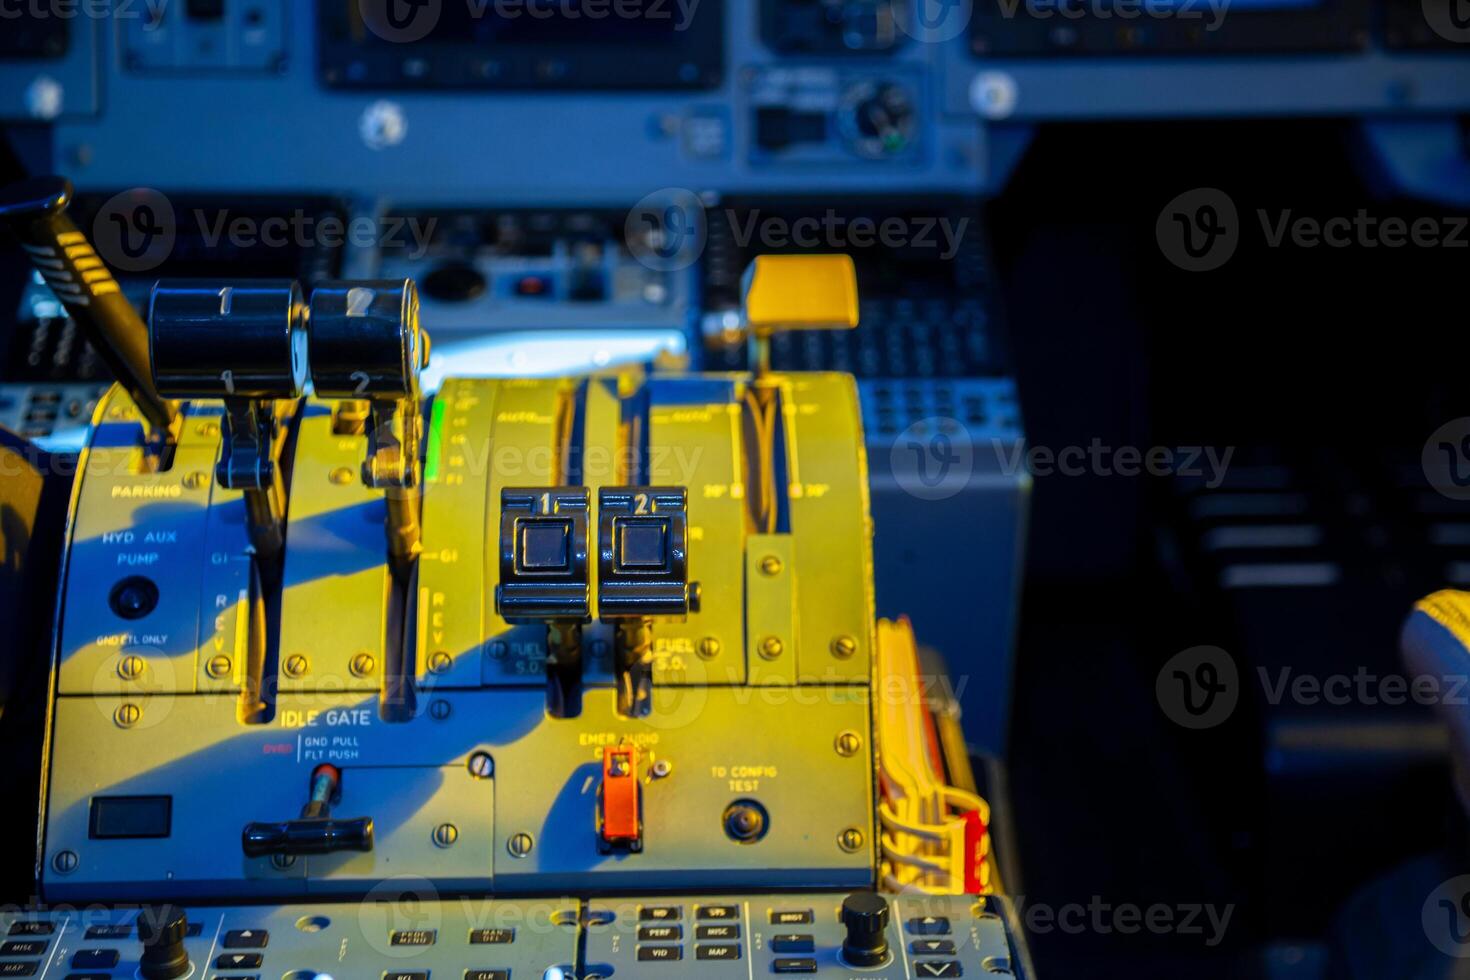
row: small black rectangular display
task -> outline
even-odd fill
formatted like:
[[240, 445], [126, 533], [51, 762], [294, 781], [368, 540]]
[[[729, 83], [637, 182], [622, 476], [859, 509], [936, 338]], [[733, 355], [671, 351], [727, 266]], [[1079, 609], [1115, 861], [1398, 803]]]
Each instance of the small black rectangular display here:
[[94, 797], [91, 802], [89, 836], [93, 839], [133, 839], [166, 838], [171, 834], [172, 796], [130, 796]]
[[723, 73], [723, 0], [319, 0], [320, 67], [324, 83], [333, 88], [628, 89], [690, 89], [718, 87]]

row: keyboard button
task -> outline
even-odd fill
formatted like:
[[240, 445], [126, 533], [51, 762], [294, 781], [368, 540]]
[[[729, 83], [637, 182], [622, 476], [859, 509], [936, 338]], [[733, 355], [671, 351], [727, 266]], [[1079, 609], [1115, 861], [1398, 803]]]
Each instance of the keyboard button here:
[[958, 978], [964, 976], [960, 963], [953, 961], [935, 962], [931, 961], [919, 961], [914, 964], [915, 976], [921, 978]]
[[772, 969], [775, 974], [811, 974], [817, 972], [817, 961], [813, 958], [778, 958], [773, 961]]
[[54, 924], [48, 921], [16, 921], [11, 924], [8, 932], [9, 936], [34, 936], [51, 935], [54, 930]]
[[949, 940], [925, 939], [913, 941], [910, 946], [911, 952], [917, 956], [923, 956], [956, 955], [956, 945]]
[[675, 924], [641, 925], [638, 930], [638, 941], [643, 942], [676, 942], [682, 939], [682, 926]]
[[106, 970], [114, 968], [120, 960], [120, 952], [115, 949], [98, 949], [94, 950], [81, 950], [75, 953], [71, 960], [71, 967], [82, 969], [101, 969]]
[[0, 962], [0, 977], [28, 977], [37, 975], [40, 965], [39, 959], [32, 961], [18, 961]]
[[227, 949], [264, 949], [269, 943], [269, 932], [261, 929], [247, 930], [233, 930], [226, 933], [223, 942], [223, 947]]
[[503, 970], [477, 969], [470, 969], [465, 971], [463, 980], [509, 980], [510, 976], [509, 971]]
[[101, 925], [88, 927], [84, 938], [90, 940], [105, 940], [128, 939], [133, 936], [133, 926], [125, 924], [119, 925]]
[[949, 935], [951, 931], [950, 919], [944, 917], [927, 916], [909, 920], [907, 927], [911, 934], [922, 936]]
[[770, 947], [774, 953], [813, 953], [815, 949], [814, 937], [809, 934], [781, 934], [770, 937]]
[[814, 913], [809, 909], [804, 910], [773, 910], [770, 914], [770, 924], [775, 925], [808, 925], [814, 923]]
[[435, 944], [437, 937], [437, 930], [404, 930], [392, 932], [390, 939], [390, 946], [430, 946]]
[[723, 924], [701, 925], [696, 928], [696, 939], [701, 940], [738, 940], [741, 936], [741, 925], [731, 923]]
[[0, 945], [0, 957], [38, 956], [43, 954], [50, 940], [41, 940], [25, 940], [7, 941]]
[[471, 931], [469, 940], [472, 945], [497, 945], [514, 943], [515, 937], [515, 929], [476, 929]]
[[264, 957], [258, 953], [227, 953], [219, 956], [215, 962], [215, 969], [232, 970], [260, 968]]
[[658, 922], [679, 920], [682, 916], [681, 908], [676, 906], [649, 906], [640, 908], [639, 917], [640, 921], [649, 921]]
[[732, 905], [720, 905], [716, 906], [705, 906], [698, 909], [697, 918], [701, 920], [712, 921], [734, 920], [740, 917], [739, 907]]
[[[383, 974], [383, 980], [429, 980], [429, 973], [426, 971], [390, 971]], [[221, 980], [228, 980], [228, 978], [221, 978]]]
[[739, 946], [734, 944], [723, 944], [719, 945], [700, 945], [696, 947], [696, 956], [697, 960], [732, 961], [741, 959], [741, 951]]
[[682, 946], [639, 946], [637, 950], [637, 960], [641, 962], [665, 962], [682, 960]]

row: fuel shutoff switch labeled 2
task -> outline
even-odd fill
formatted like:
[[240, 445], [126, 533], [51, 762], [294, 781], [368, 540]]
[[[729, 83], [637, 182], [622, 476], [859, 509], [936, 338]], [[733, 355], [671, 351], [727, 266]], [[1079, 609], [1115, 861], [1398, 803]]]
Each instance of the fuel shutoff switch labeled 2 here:
[[637, 853], [643, 850], [641, 807], [641, 787], [638, 779], [639, 751], [633, 744], [624, 744], [604, 747], [602, 781], [599, 793], [597, 826], [599, 838], [599, 848], [604, 854], [619, 851]]

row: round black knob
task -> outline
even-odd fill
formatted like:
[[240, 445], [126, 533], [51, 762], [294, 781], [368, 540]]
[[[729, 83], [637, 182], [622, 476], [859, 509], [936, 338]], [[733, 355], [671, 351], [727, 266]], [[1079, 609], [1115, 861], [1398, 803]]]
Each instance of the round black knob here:
[[888, 902], [881, 896], [872, 892], [857, 892], [845, 897], [841, 909], [841, 920], [847, 931], [842, 950], [842, 958], [849, 965], [859, 967], [878, 967], [890, 959], [886, 931], [890, 916]]
[[184, 943], [189, 928], [185, 911], [176, 905], [165, 904], [143, 907], [137, 919], [138, 936], [143, 946], [139, 973], [145, 980], [177, 980], [190, 972], [190, 963]]

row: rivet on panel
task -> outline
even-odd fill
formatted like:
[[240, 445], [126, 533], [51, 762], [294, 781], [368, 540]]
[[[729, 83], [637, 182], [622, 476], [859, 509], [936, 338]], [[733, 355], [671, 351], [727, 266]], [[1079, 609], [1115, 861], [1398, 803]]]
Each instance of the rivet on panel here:
[[376, 665], [375, 659], [370, 653], [360, 652], [351, 659], [349, 666], [351, 672], [359, 678], [368, 676], [372, 674]]
[[528, 833], [518, 833], [511, 837], [507, 845], [507, 849], [511, 856], [519, 859], [529, 856], [534, 847], [534, 838]]
[[759, 647], [759, 653], [764, 659], [773, 660], [781, 656], [784, 650], [784, 646], [779, 638], [772, 636], [763, 639]]
[[141, 708], [135, 703], [123, 703], [115, 710], [114, 718], [117, 725], [124, 728], [129, 728], [137, 724], [141, 717]]
[[295, 678], [303, 677], [309, 671], [309, 662], [307, 657], [302, 654], [294, 654], [288, 657], [284, 665], [284, 670], [288, 677]]
[[838, 735], [835, 741], [835, 747], [838, 754], [843, 757], [851, 757], [857, 754], [862, 746], [862, 738], [856, 731], [844, 731]]
[[850, 659], [857, 651], [857, 645], [855, 640], [852, 636], [843, 634], [834, 638], [831, 644], [831, 651], [834, 656], [840, 659]]

